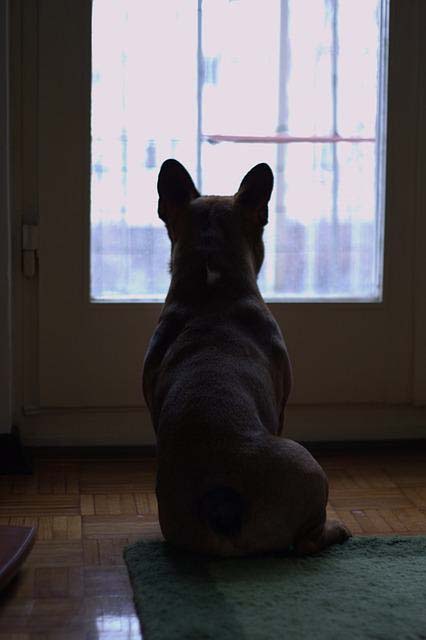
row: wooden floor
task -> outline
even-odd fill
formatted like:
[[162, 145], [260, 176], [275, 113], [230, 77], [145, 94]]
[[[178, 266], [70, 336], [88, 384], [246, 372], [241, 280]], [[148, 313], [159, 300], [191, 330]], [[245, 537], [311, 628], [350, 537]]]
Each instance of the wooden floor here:
[[[132, 603], [132, 594], [122, 556], [123, 545], [142, 537], [157, 537], [159, 533], [156, 502], [154, 493], [155, 461], [147, 458], [77, 458], [57, 456], [44, 452], [35, 457], [35, 473], [31, 476], [0, 476], [0, 524], [36, 524], [38, 528], [37, 542], [21, 573], [0, 597], [0, 640], [127, 640], [141, 638], [138, 621]], [[426, 534], [426, 450], [374, 450], [373, 452], [331, 453], [316, 456], [328, 474], [330, 482], [330, 516], [344, 520], [354, 534]]]

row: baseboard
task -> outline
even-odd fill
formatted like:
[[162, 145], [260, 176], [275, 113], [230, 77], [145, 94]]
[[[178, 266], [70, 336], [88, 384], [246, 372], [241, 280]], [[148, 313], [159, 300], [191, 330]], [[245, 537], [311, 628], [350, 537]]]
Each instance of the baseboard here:
[[155, 437], [151, 424], [148, 409], [114, 409], [102, 410], [89, 408], [87, 409], [45, 409], [25, 415], [21, 424], [21, 432], [24, 443], [29, 446], [66, 447], [90, 447], [155, 446]]
[[[68, 446], [64, 447], [50, 446], [36, 446], [31, 448], [31, 454], [38, 460], [97, 460], [123, 460], [127, 461], [156, 458], [158, 449], [154, 446]], [[413, 440], [399, 439], [391, 440], [357, 441], [321, 441], [313, 442], [299, 441], [315, 456], [328, 456], [347, 454], [353, 456], [378, 453], [382, 456], [388, 454], [393, 455], [394, 453], [411, 455], [417, 453], [426, 455], [426, 438]]]
[[35, 446], [30, 448], [32, 455], [38, 460], [72, 460], [76, 459], [83, 460], [122, 459], [127, 462], [144, 458], [156, 458], [157, 452], [156, 446], [150, 446], [145, 446], [64, 446], [60, 447], [56, 446]]
[[406, 453], [412, 454], [416, 452], [422, 452], [422, 456], [426, 451], [426, 437], [421, 439], [358, 440], [358, 441], [347, 440], [333, 441], [317, 441], [312, 442], [301, 441], [301, 444], [307, 448], [313, 455], [323, 455], [332, 456], [333, 454], [340, 455], [344, 452], [353, 455], [370, 453], [373, 454], [380, 451], [380, 455], [397, 451], [399, 454]]
[[22, 446], [20, 435], [17, 428], [15, 426], [10, 433], [4, 433], [0, 434], [0, 474], [32, 474], [32, 467], [29, 453]]
[[[426, 439], [426, 407], [416, 407], [409, 405], [291, 405], [287, 408], [284, 435], [295, 440], [312, 443], [411, 440], [419, 440]], [[58, 409], [44, 409], [24, 416], [20, 428], [23, 444], [30, 446], [84, 447], [97, 446], [114, 447], [155, 446], [155, 437], [151, 424], [148, 410], [144, 408], [123, 409], [115, 408], [106, 409], [81, 408], [64, 410]]]
[[335, 442], [355, 443], [360, 442], [407, 440], [421, 440], [426, 439], [426, 407], [417, 407], [410, 405], [370, 404], [350, 405], [331, 405], [289, 406], [286, 412], [286, 419], [285, 430], [287, 436], [299, 441], [320, 443]]

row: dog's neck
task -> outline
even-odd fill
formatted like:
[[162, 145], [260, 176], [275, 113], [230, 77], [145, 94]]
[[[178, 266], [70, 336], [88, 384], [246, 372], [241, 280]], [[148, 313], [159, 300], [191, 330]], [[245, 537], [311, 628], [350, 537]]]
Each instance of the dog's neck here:
[[255, 272], [253, 266], [248, 259], [242, 264], [240, 260], [234, 262], [219, 260], [209, 253], [203, 254], [193, 255], [190, 264], [184, 256], [181, 260], [175, 256], [171, 273], [172, 277], [168, 296], [185, 301], [198, 301], [204, 303], [218, 299], [235, 299], [248, 295], [260, 295]]

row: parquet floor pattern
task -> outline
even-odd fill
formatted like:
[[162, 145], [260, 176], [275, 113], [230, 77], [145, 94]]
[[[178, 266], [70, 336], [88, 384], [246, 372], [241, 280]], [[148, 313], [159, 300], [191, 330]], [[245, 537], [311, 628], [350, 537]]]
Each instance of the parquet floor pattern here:
[[[134, 640], [142, 637], [132, 603], [132, 593], [122, 557], [122, 550], [125, 545], [141, 537], [152, 538], [160, 535], [154, 489], [155, 477], [155, 459], [139, 457], [95, 458], [63, 456], [40, 452], [35, 457], [35, 473], [30, 476], [0, 476], [0, 524], [36, 525], [38, 529], [37, 541], [20, 574], [0, 597], [0, 640]], [[345, 522], [355, 534], [426, 534], [426, 450], [402, 451], [394, 450], [384, 451], [320, 454], [316, 456], [327, 473], [330, 481], [329, 515]]]

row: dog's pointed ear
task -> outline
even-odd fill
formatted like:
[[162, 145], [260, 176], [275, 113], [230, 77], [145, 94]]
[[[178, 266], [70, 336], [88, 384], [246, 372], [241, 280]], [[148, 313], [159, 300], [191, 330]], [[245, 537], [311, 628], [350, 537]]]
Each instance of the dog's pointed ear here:
[[235, 201], [244, 211], [251, 212], [256, 216], [256, 221], [263, 225], [267, 224], [268, 218], [268, 211], [267, 207], [273, 188], [273, 174], [268, 164], [264, 163], [260, 163], [250, 170], [243, 179], [238, 191], [235, 196]]
[[169, 159], [162, 164], [158, 177], [157, 188], [159, 196], [158, 211], [159, 216], [166, 224], [168, 228], [174, 225], [174, 220], [179, 210], [200, 195], [197, 190], [187, 170], [177, 160]]

